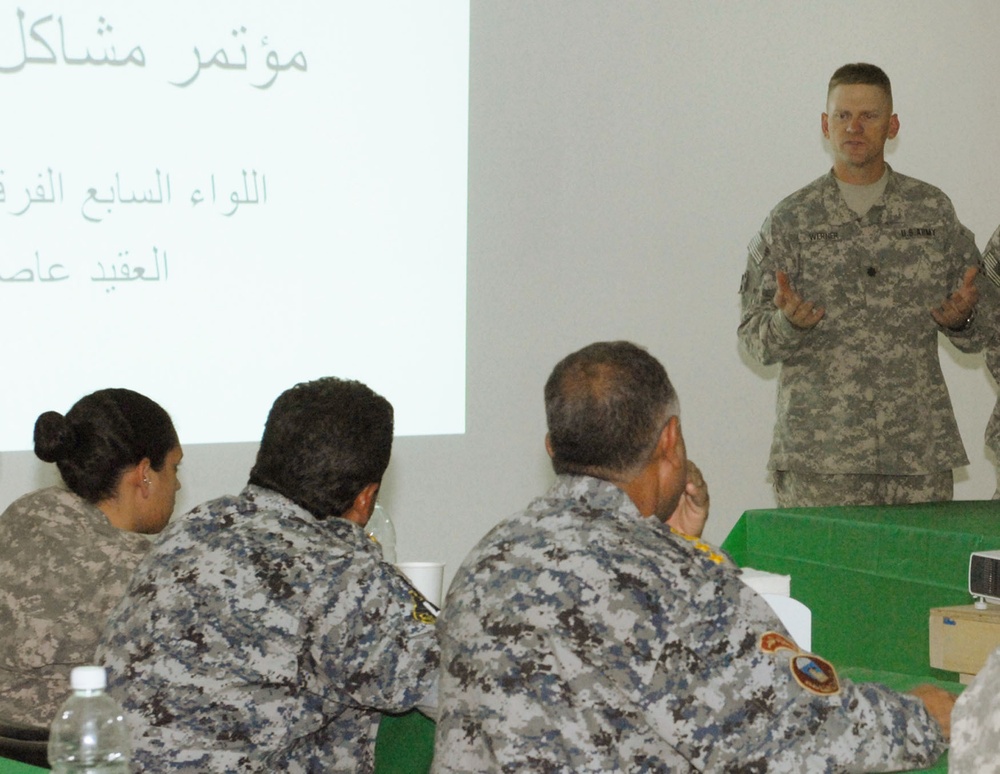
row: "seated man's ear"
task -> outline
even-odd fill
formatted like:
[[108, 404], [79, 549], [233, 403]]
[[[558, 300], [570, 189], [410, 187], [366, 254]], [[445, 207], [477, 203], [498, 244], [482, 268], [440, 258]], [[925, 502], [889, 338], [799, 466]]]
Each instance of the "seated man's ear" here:
[[380, 485], [378, 481], [365, 486], [358, 494], [355, 498], [351, 508], [342, 517], [357, 524], [362, 527], [366, 526], [373, 513]]
[[662, 430], [658, 440], [655, 452], [659, 458], [673, 467], [686, 470], [686, 450], [678, 416], [674, 415], [670, 417], [668, 421]]

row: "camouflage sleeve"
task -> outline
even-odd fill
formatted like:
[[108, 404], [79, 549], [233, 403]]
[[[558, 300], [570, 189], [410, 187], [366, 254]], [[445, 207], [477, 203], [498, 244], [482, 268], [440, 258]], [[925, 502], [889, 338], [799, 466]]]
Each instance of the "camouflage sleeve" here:
[[[982, 339], [986, 365], [994, 380], [1000, 384], [1000, 226], [994, 232], [983, 252], [981, 273], [979, 285], [982, 296], [977, 314], [980, 331], [984, 331]], [[997, 400], [985, 430], [985, 444], [1000, 458], [1000, 399]]]
[[988, 242], [982, 254], [982, 269], [983, 279], [995, 287], [1000, 287], [1000, 226], [994, 232]]
[[971, 231], [954, 218], [954, 232], [949, 243], [949, 286], [955, 290], [959, 287], [968, 268], [975, 266], [981, 268], [976, 280], [979, 297], [973, 316], [968, 326], [958, 331], [945, 328], [941, 330], [957, 348], [964, 352], [977, 352], [987, 346], [995, 328], [993, 322], [999, 309], [1000, 289], [989, 277]]
[[738, 330], [738, 337], [747, 353], [759, 362], [765, 365], [783, 361], [796, 351], [803, 340], [809, 335], [809, 331], [797, 329], [774, 304], [774, 295], [777, 287], [775, 274], [779, 269], [788, 271], [791, 252], [783, 247], [782, 242], [774, 233], [770, 216], [748, 245], [747, 266], [740, 284], [741, 320]]
[[769, 772], [795, 772], [817, 770], [832, 770], [865, 772], [906, 770], [931, 766], [945, 750], [945, 743], [939, 727], [916, 697], [900, 694], [882, 685], [854, 683], [844, 680], [840, 686], [840, 694], [827, 701], [810, 701], [810, 712], [801, 716], [806, 723], [795, 731], [800, 734], [803, 728], [811, 728], [810, 752], [783, 745], [763, 756], [770, 763]]
[[403, 712], [418, 706], [434, 705], [439, 655], [433, 612], [421, 595], [390, 564], [380, 562], [362, 564], [356, 580], [361, 589], [353, 606], [347, 610], [331, 609], [320, 625], [324, 631], [318, 642], [316, 657], [321, 666], [328, 664], [330, 685], [347, 694], [338, 696], [338, 701], [348, 698], [362, 708], [372, 708], [385, 712]]
[[20, 572], [5, 581], [3, 589], [17, 597], [10, 604], [16, 621], [16, 629], [31, 636], [30, 644], [22, 642], [17, 652], [24, 664], [36, 667], [59, 663], [80, 664], [90, 659], [108, 613], [125, 592], [132, 570], [144, 553], [145, 542], [126, 534], [119, 542], [81, 528], [83, 522], [72, 504], [73, 495], [55, 495], [51, 490], [39, 493], [36, 500], [26, 500], [35, 506], [6, 519], [17, 519], [17, 529], [10, 535], [8, 549], [21, 557], [32, 557], [32, 562], [24, 561]]
[[955, 774], [980, 774], [984, 772], [995, 772], [1000, 764], [997, 742], [1000, 737], [1000, 647], [993, 652], [975, 678], [958, 699], [952, 713], [951, 746], [949, 756], [949, 771]]
[[[832, 664], [813, 653], [800, 650], [763, 600], [749, 588], [709, 595], [714, 584], [707, 584], [691, 601], [701, 609], [689, 632], [702, 644], [692, 666], [706, 670], [702, 682], [712, 702], [685, 707], [683, 720], [675, 713], [667, 715], [673, 727], [681, 726], [690, 716], [691, 728], [682, 730], [694, 741], [685, 752], [706, 771], [726, 770], [733, 761], [740, 761], [741, 771], [767, 771], [771, 774], [797, 774], [814, 771], [889, 771], [929, 765], [941, 755], [945, 745], [938, 726], [915, 697], [899, 694], [882, 686], [841, 680]], [[719, 621], [728, 621], [725, 640], [711, 627]]]

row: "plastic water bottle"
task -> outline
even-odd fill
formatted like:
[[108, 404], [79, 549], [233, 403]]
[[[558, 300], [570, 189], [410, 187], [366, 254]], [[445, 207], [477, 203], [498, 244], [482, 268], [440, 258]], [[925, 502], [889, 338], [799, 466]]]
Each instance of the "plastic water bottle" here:
[[366, 533], [381, 547], [383, 558], [386, 562], [396, 564], [396, 536], [393, 523], [389, 515], [381, 505], [376, 503], [373, 513], [366, 527]]
[[79, 666], [71, 671], [71, 685], [73, 693], [62, 706], [51, 725], [48, 752], [49, 763], [56, 774], [129, 774], [130, 744], [121, 706], [106, 692], [106, 670], [99, 666]]

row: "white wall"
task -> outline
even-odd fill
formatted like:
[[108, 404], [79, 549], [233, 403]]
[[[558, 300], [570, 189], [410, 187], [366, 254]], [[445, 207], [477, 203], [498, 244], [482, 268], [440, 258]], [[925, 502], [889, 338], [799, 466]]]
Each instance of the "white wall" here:
[[[774, 504], [765, 471], [772, 426], [776, 370], [751, 366], [737, 346], [738, 288], [747, 243], [773, 204], [830, 168], [819, 125], [829, 75], [848, 61], [873, 61], [890, 74], [902, 128], [888, 158], [895, 168], [946, 190], [981, 247], [1000, 220], [997, 77], [1000, 54], [992, 39], [1000, 23], [1000, 6], [988, 0], [806, 3], [793, 0], [668, 2], [592, 0], [472, 2], [467, 433], [463, 436], [397, 439], [382, 499], [397, 524], [400, 558], [445, 560], [449, 578], [472, 545], [494, 523], [544, 490], [552, 478], [543, 447], [542, 385], [557, 359], [592, 340], [630, 338], [664, 361], [681, 397], [687, 448], [711, 482], [713, 513], [706, 536], [719, 543], [744, 510]], [[995, 487], [993, 463], [985, 457], [981, 434], [997, 393], [979, 358], [961, 355], [944, 343], [941, 356], [972, 465], [958, 472], [957, 499], [988, 499]], [[253, 445], [187, 447], [179, 508], [240, 488], [253, 461]], [[52, 472], [28, 453], [0, 455], [0, 505], [52, 478]], [[31, 378], [8, 366], [6, 378]]]

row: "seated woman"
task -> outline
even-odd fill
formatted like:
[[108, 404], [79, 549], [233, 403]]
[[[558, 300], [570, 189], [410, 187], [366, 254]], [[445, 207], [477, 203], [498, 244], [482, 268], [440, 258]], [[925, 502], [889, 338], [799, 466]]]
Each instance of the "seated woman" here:
[[164, 529], [174, 508], [182, 450], [168, 412], [147, 397], [128, 389], [104, 389], [80, 399], [65, 416], [49, 410], [38, 417], [34, 431], [35, 454], [45, 462], [55, 462], [67, 488], [49, 487], [20, 497], [0, 515], [0, 721], [46, 727], [69, 692], [69, 673], [72, 667], [92, 662], [97, 641], [109, 613], [123, 595], [135, 567], [151, 546], [148, 536]]

